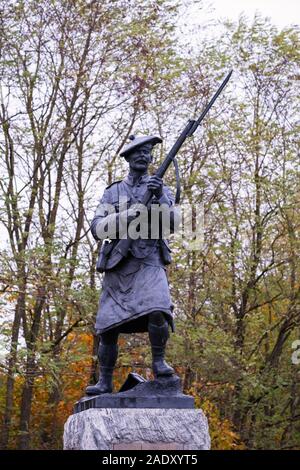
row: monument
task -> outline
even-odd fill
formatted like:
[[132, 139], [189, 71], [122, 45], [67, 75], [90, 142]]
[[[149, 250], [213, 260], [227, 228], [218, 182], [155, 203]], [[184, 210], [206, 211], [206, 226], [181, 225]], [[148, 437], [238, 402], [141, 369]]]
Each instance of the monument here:
[[[179, 218], [175, 202], [178, 202], [178, 191], [175, 199], [170, 188], [163, 183], [163, 177], [186, 138], [192, 135], [230, 78], [230, 73], [197, 121], [190, 120], [161, 165], [153, 176], [149, 176], [148, 168], [152, 160], [152, 148], [163, 141], [157, 135], [133, 136], [120, 154], [129, 163], [129, 173], [125, 179], [113, 183], [105, 189], [91, 224], [91, 230], [95, 240], [103, 240], [96, 270], [104, 273], [102, 288], [95, 328], [100, 338], [98, 354], [100, 370], [98, 383], [87, 386], [85, 397], [75, 404], [74, 413], [65, 424], [64, 449], [97, 449], [101, 450], [124, 449], [166, 449], [199, 450], [211, 448], [207, 420], [202, 411], [194, 409], [194, 399], [182, 393], [180, 379], [164, 358], [170, 329], [174, 331], [173, 309], [166, 272], [166, 265], [170, 264], [171, 258], [167, 237], [177, 229]], [[118, 337], [120, 333], [130, 333], [148, 332], [152, 355], [152, 365], [154, 380], [147, 381], [139, 375], [132, 373], [118, 392], [113, 394], [113, 373], [118, 354]]]

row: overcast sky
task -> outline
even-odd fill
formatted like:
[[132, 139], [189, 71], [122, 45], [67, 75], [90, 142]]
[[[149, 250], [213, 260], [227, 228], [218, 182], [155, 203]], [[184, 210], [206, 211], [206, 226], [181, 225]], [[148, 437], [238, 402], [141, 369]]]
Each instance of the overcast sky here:
[[210, 0], [210, 2], [214, 8], [217, 17], [228, 17], [233, 19], [237, 19], [240, 13], [243, 12], [248, 16], [252, 18], [257, 10], [261, 12], [264, 16], [268, 16], [271, 18], [272, 22], [281, 27], [291, 24], [300, 24], [300, 0]]
[[227, 18], [228, 19], [237, 20], [242, 13], [252, 20], [256, 12], [260, 12], [263, 17], [269, 17], [272, 23], [280, 28], [291, 25], [300, 25], [300, 0], [203, 0], [199, 2], [197, 0], [190, 2], [183, 8], [183, 13], [179, 21], [179, 26], [183, 26], [190, 31], [193, 26], [208, 26], [208, 33], [212, 35], [217, 34], [215, 27], [211, 27], [213, 22]]

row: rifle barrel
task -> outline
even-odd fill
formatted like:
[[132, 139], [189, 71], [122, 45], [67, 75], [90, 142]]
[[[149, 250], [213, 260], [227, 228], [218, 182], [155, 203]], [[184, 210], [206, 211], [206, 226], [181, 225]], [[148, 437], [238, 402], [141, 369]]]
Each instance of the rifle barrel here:
[[192, 136], [195, 131], [202, 121], [216, 100], [228, 82], [232, 74], [233, 70], [231, 70], [223, 81], [222, 83], [204, 110], [201, 114], [199, 118], [194, 124], [191, 129], [188, 136]]

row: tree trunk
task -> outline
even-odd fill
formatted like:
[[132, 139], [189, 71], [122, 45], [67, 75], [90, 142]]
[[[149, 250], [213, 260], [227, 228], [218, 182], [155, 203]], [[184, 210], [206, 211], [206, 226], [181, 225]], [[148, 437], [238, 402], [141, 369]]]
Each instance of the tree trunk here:
[[28, 350], [25, 377], [25, 381], [22, 392], [20, 412], [20, 421], [19, 428], [20, 436], [19, 435], [18, 449], [25, 450], [29, 448], [30, 440], [29, 430], [34, 382], [37, 373], [36, 356], [36, 344], [40, 327], [41, 316], [46, 298], [45, 287], [41, 286], [38, 290], [37, 298], [39, 299], [35, 306], [30, 334], [30, 338], [27, 339], [27, 348]]
[[8, 365], [7, 381], [6, 386], [6, 396], [3, 425], [1, 441], [1, 445], [2, 449], [7, 449], [9, 442], [9, 437], [14, 401], [13, 403], [14, 386], [15, 380], [14, 375], [14, 371], [16, 364], [19, 333], [22, 315], [22, 312], [24, 312], [25, 306], [25, 282], [22, 282], [20, 288], [19, 296], [18, 296], [14, 319], [12, 328], [11, 343], [10, 353]]
[[20, 431], [18, 446], [18, 449], [23, 450], [29, 449], [30, 441], [30, 435], [29, 430], [30, 426], [31, 410], [32, 399], [33, 393], [34, 379], [36, 372], [35, 358], [33, 356], [29, 356], [26, 367], [26, 374], [25, 383], [23, 387], [21, 402], [21, 410], [19, 431]]

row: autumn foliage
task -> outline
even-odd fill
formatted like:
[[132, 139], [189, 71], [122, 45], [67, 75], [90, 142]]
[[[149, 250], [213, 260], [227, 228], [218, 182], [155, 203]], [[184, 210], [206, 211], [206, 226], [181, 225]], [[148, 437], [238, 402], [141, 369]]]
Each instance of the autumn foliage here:
[[[230, 82], [205, 119], [201, 130], [181, 148], [178, 158], [182, 181], [182, 205], [203, 207], [203, 243], [200, 250], [189, 250], [189, 240], [172, 239], [173, 261], [168, 272], [176, 318], [176, 330], [168, 344], [168, 360], [180, 375], [185, 393], [190, 393], [208, 416], [213, 449], [299, 449], [300, 435], [299, 366], [297, 344], [300, 339], [299, 150], [299, 30], [295, 27], [277, 28], [257, 14], [251, 22], [242, 17], [235, 23], [219, 23], [214, 36], [207, 35], [201, 25], [188, 32], [181, 21], [187, 1], [150, 0], [88, 2], [81, 0], [6, 0], [0, 8], [0, 229], [1, 245], [0, 268], [0, 393], [1, 449], [61, 449], [63, 426], [87, 384], [97, 381], [97, 339], [93, 331], [102, 281], [95, 268], [99, 248], [90, 234], [89, 223], [105, 186], [124, 177], [128, 168], [118, 155], [130, 134], [160, 133], [164, 144], [155, 150], [153, 169], [158, 165], [189, 118], [201, 111], [229, 69], [234, 71]], [[147, 334], [121, 336], [114, 390], [120, 387], [132, 369], [151, 379], [151, 357]], [[165, 182], [175, 189], [174, 174], [169, 170]]]

